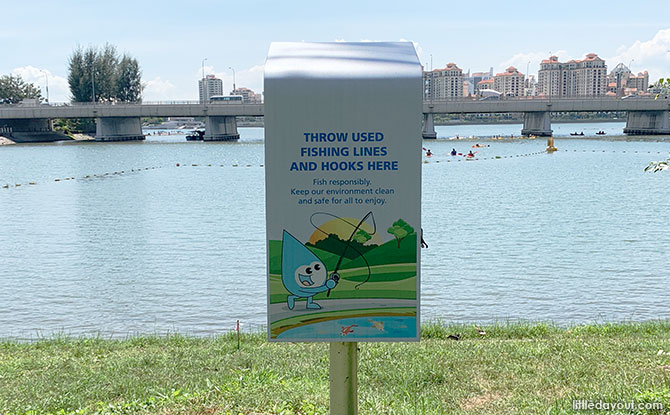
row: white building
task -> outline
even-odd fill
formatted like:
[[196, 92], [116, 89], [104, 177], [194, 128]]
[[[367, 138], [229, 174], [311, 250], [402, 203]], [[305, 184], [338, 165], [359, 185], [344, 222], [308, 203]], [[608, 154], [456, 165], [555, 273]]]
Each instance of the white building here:
[[231, 95], [239, 95], [243, 97], [243, 103], [261, 104], [261, 96], [253, 91], [247, 88], [242, 87], [238, 87], [231, 92]]
[[524, 95], [527, 96], [536, 96], [538, 92], [537, 89], [537, 82], [534, 75], [528, 75], [525, 82], [524, 91]]
[[424, 97], [427, 99], [450, 99], [463, 97], [463, 77], [462, 70], [453, 63], [448, 63], [445, 68], [432, 70], [423, 72], [424, 87]]
[[638, 73], [638, 75], [634, 75], [630, 69], [622, 63], [620, 63], [613, 69], [607, 77], [608, 79], [608, 91], [613, 93], [618, 96], [633, 94], [645, 93], [649, 85], [648, 71]]
[[607, 82], [607, 67], [605, 61], [597, 56], [595, 53], [590, 53], [582, 60], [573, 60], [566, 62], [559, 62], [557, 57], [553, 56], [541, 62], [541, 67], [538, 73], [538, 88], [540, 93], [549, 96], [598, 96], [605, 95], [608, 87]]
[[504, 96], [523, 96], [524, 92], [525, 76], [517, 70], [514, 66], [509, 66], [505, 72], [496, 74], [493, 79], [493, 89], [499, 92]]
[[199, 80], [199, 98], [200, 102], [204, 102], [208, 100], [213, 96], [219, 95], [223, 95], [223, 81], [220, 79], [215, 77], [215, 75], [208, 75], [203, 79]]

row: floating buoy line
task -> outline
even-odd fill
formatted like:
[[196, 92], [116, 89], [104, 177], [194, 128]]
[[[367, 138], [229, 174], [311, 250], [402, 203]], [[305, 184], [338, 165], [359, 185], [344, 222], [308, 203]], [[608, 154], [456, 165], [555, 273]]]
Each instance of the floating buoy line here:
[[[113, 171], [102, 173], [84, 175], [79, 177], [69, 176], [47, 180], [40, 183], [53, 182], [60, 182], [76, 180], [90, 180], [122, 175], [126, 174], [158, 169], [164, 168], [167, 166], [151, 166], [153, 167], [135, 168], [128, 170]], [[193, 163], [189, 164], [183, 163], [176, 163], [176, 167], [239, 167], [243, 166], [248, 167], [264, 167], [264, 164], [255, 165], [253, 164], [241, 164], [237, 162], [233, 162], [232, 164], [201, 164]], [[0, 188], [5, 189], [20, 187], [23, 185], [28, 185], [33, 186], [39, 183], [36, 181], [31, 181], [27, 183], [6, 184], [0, 185]]]
[[[447, 157], [451, 156], [453, 159], [440, 160], [430, 159], [432, 160], [424, 159], [423, 164], [447, 162], [445, 163], [456, 162], [478, 161], [489, 160], [508, 159], [521, 157], [525, 157], [537, 155], [547, 154], [546, 150], [536, 152], [506, 155], [500, 156], [500, 155], [485, 157], [476, 157], [455, 156], [447, 155]], [[585, 153], [589, 152], [596, 153], [628, 153], [651, 154], [664, 154], [664, 152], [643, 151], [609, 150], [562, 150], [562, 152], [581, 152]]]
[[[90, 180], [139, 172], [164, 168], [166, 166], [154, 166], [148, 167], [85, 175], [80, 177], [72, 177], [55, 178], [44, 182], [60, 182], [76, 180]], [[507, 155], [502, 156], [498, 155], [486, 157], [474, 157], [470, 158], [464, 157], [459, 157], [455, 159], [450, 159], [442, 160], [436, 159], [423, 161], [424, 164], [445, 162], [448, 163], [508, 159], [546, 154], [548, 153], [544, 150], [535, 152]], [[254, 167], [259, 167], [263, 168], [264, 164], [258, 164], [240, 163], [236, 161], [231, 164], [219, 164], [177, 163], [173, 166], [182, 168], [193, 167], [210, 167], [214, 168], [239, 167], [249, 168]], [[571, 150], [559, 150], [563, 152], [602, 153], [619, 153], [664, 154], [664, 152], [642, 151], [634, 150], [636, 151], [598, 150], [579, 150], [575, 149]], [[24, 183], [6, 184], [0, 185], [2, 189], [16, 188], [24, 186], [34, 186], [38, 184], [37, 180]]]

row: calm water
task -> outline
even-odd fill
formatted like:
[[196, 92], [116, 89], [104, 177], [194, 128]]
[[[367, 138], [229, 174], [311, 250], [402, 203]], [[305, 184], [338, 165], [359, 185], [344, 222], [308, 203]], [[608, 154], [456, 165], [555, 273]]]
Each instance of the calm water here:
[[[150, 137], [143, 143], [67, 143], [0, 147], [0, 337], [34, 338], [60, 332], [77, 335], [125, 336], [136, 333], [180, 333], [207, 335], [230, 330], [239, 318], [247, 329], [259, 328], [265, 321], [265, 267], [263, 129], [240, 129], [240, 143], [186, 143], [183, 136]], [[440, 140], [423, 142], [435, 154], [423, 164], [423, 226], [428, 247], [422, 256], [422, 316], [450, 321], [551, 320], [561, 324], [670, 318], [670, 199], [670, 172], [643, 173], [650, 160], [665, 159], [670, 151], [670, 139], [614, 137], [624, 128], [622, 123], [600, 124], [553, 124], [558, 136], [584, 130], [586, 139], [557, 139], [558, 154], [534, 154], [545, 149], [546, 140], [477, 140], [491, 146], [478, 150], [479, 160], [469, 161], [446, 155], [453, 148], [466, 153], [476, 141]], [[438, 137], [519, 134], [520, 125], [438, 127]], [[592, 137], [601, 128], [609, 133], [606, 139]]]

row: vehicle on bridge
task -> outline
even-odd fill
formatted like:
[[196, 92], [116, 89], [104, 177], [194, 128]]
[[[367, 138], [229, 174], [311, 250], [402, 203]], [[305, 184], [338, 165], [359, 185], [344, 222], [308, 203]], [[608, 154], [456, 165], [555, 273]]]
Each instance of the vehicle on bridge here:
[[243, 101], [243, 96], [241, 95], [215, 95], [210, 97], [210, 102], [223, 103], [242, 103]]

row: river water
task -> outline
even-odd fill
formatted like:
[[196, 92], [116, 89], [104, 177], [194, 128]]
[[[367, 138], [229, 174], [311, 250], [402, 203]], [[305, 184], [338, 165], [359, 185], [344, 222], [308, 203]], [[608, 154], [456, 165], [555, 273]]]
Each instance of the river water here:
[[[238, 318], [246, 329], [260, 329], [265, 321], [265, 258], [263, 128], [240, 128], [241, 140], [236, 143], [185, 142], [183, 135], [152, 136], [140, 143], [105, 143], [77, 142], [0, 147], [0, 338], [34, 339], [56, 333], [121, 337], [141, 333], [209, 335], [231, 330]], [[551, 321], [561, 324], [670, 318], [670, 199], [670, 172], [643, 173], [648, 162], [669, 157], [670, 137], [621, 137], [623, 123], [592, 124], [554, 124], [558, 153], [545, 154], [546, 140], [490, 140], [484, 136], [519, 134], [521, 125], [455, 126], [437, 127], [439, 139], [422, 143], [435, 154], [423, 163], [423, 229], [429, 248], [422, 251], [422, 320], [440, 319], [450, 322], [488, 322], [514, 320]], [[459, 152], [478, 151], [474, 162], [448, 155], [453, 147]], [[473, 140], [447, 140], [457, 135], [481, 137]], [[564, 137], [575, 131], [585, 131], [584, 138]], [[607, 137], [595, 137], [597, 130], [606, 130]], [[478, 142], [491, 147], [471, 149]]]

